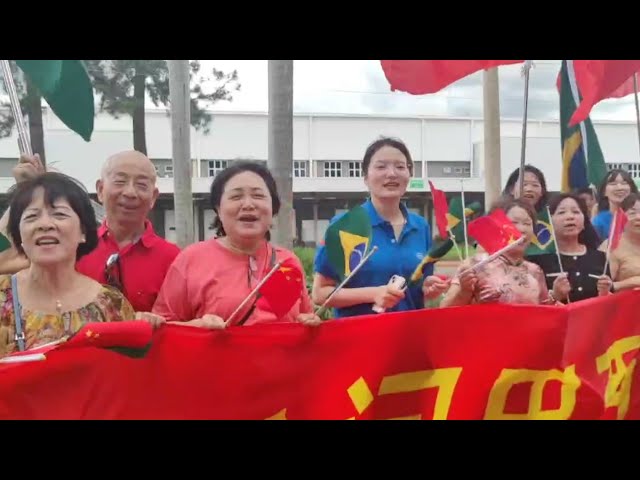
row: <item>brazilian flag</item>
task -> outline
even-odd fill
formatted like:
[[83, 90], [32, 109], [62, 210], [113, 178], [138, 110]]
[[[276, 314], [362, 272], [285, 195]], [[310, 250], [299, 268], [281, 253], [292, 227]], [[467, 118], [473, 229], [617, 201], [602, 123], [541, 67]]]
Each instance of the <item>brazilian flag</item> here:
[[526, 256], [537, 255], [556, 252], [556, 247], [553, 238], [551, 221], [548, 215], [548, 210], [545, 208], [538, 212], [537, 221], [534, 227], [534, 237], [525, 253]]
[[344, 280], [360, 263], [371, 247], [372, 227], [368, 212], [361, 206], [356, 206], [328, 227], [325, 236], [325, 248], [329, 262], [337, 274]]

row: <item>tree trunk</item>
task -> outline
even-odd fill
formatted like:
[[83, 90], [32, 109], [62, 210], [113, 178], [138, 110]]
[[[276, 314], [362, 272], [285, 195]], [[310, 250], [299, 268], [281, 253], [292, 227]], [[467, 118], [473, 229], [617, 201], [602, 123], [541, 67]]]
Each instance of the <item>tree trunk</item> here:
[[268, 165], [274, 177], [277, 187], [281, 202], [280, 212], [274, 220], [274, 243], [290, 250], [293, 245], [293, 203], [292, 180], [293, 152], [293, 60], [268, 60], [268, 93], [269, 103], [268, 126]]
[[501, 191], [501, 170], [500, 125], [499, 84], [498, 69], [494, 68], [489, 70], [484, 71], [483, 84], [484, 116], [484, 167], [485, 189], [485, 210], [488, 210], [493, 202], [499, 198]]
[[46, 166], [44, 139], [43, 122], [41, 96], [36, 87], [29, 81], [27, 81], [27, 85], [26, 108], [28, 117], [30, 142], [33, 154], [38, 153], [43, 164], [43, 166]]
[[145, 75], [136, 75], [133, 80], [134, 86], [134, 101], [135, 103], [133, 111], [133, 134], [134, 150], [138, 151], [147, 155], [146, 137], [145, 118]]
[[168, 60], [169, 74], [169, 86], [172, 130], [173, 174], [174, 188], [174, 212], [177, 242], [178, 246], [183, 248], [194, 242], [194, 223], [192, 185], [191, 181], [192, 175], [192, 165], [190, 151], [190, 89], [189, 60]]

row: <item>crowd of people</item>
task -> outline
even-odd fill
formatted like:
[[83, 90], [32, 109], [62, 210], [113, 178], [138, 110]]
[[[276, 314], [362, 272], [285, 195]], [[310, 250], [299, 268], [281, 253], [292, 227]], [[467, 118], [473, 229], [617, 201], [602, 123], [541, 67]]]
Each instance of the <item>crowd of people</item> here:
[[[181, 249], [157, 235], [148, 217], [158, 197], [155, 167], [146, 155], [133, 151], [119, 152], [104, 161], [95, 191], [106, 212], [105, 220], [98, 226], [87, 190], [74, 178], [59, 172], [46, 172], [37, 156], [22, 156], [13, 171], [16, 183], [10, 192], [10, 204], [0, 221], [0, 229], [12, 243], [10, 248], [0, 253], [0, 357], [65, 339], [87, 322], [145, 320], [157, 327], [165, 323], [212, 329], [272, 322], [298, 322], [313, 326], [322, 323], [314, 308], [323, 304], [333, 309], [335, 319], [386, 311], [421, 310], [429, 300], [440, 299], [439, 308], [489, 302], [561, 305], [640, 286], [640, 223], [640, 195], [629, 173], [612, 169], [596, 192], [589, 189], [550, 196], [543, 171], [526, 165], [522, 187], [518, 169], [508, 178], [501, 199], [488, 210], [502, 209], [526, 240], [488, 263], [486, 253], [481, 252], [465, 260], [451, 278], [435, 275], [433, 263], [426, 264], [421, 281], [402, 286], [388, 281], [396, 274], [408, 279], [432, 246], [432, 229], [428, 221], [407, 209], [403, 202], [414, 167], [408, 147], [396, 138], [379, 138], [366, 149], [362, 162], [363, 178], [370, 194], [363, 204], [372, 228], [371, 243], [378, 249], [341, 290], [334, 292], [341, 278], [332, 265], [324, 245], [316, 249], [313, 284], [309, 290], [301, 288], [299, 297], [285, 317], [274, 314], [267, 302], [251, 301], [240, 312], [235, 311], [278, 262], [291, 261], [302, 271], [302, 265], [293, 252], [271, 243], [269, 231], [281, 205], [275, 182], [267, 167], [255, 162], [237, 162], [213, 178], [209, 202], [215, 213], [215, 237]], [[532, 252], [543, 213], [549, 213], [558, 253]], [[613, 250], [606, 248], [615, 212], [624, 211], [628, 220], [618, 246]]]

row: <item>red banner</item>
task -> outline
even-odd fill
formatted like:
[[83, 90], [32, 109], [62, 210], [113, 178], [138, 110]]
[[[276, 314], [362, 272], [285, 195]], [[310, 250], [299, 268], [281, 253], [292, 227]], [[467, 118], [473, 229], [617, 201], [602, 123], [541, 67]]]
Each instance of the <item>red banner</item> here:
[[464, 419], [640, 419], [640, 403], [636, 366], [640, 345], [640, 322], [635, 316], [640, 309], [640, 292], [628, 292], [560, 307], [486, 305], [369, 316], [328, 322], [315, 329], [294, 323], [235, 327], [222, 331], [207, 331], [190, 327], [164, 326], [154, 334], [153, 343], [145, 358], [134, 358], [98, 347], [74, 347], [47, 352], [45, 361], [0, 366], [0, 419]]

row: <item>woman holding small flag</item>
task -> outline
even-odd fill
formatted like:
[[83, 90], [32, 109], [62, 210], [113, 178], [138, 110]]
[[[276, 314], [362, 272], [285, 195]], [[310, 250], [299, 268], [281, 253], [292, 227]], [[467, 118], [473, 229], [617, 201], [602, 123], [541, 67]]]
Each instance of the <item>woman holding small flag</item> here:
[[598, 190], [598, 214], [593, 218], [592, 223], [599, 237], [601, 242], [606, 241], [610, 232], [612, 220], [615, 213], [620, 207], [624, 199], [631, 193], [638, 193], [638, 189], [635, 183], [627, 171], [620, 169], [613, 169], [607, 173]]
[[[613, 292], [636, 288], [640, 288], [640, 194], [631, 192], [621, 203], [617, 214], [613, 231], [611, 236], [612, 248], [608, 249], [611, 268], [611, 275], [614, 281], [611, 290]], [[606, 243], [608, 248], [608, 240]]]
[[218, 237], [190, 245], [178, 255], [169, 269], [151, 313], [169, 322], [211, 329], [221, 329], [231, 325], [249, 325], [274, 322], [299, 322], [315, 325], [321, 320], [315, 315], [305, 286], [303, 268], [292, 251], [272, 245], [269, 241], [269, 228], [281, 205], [274, 179], [266, 166], [253, 162], [238, 162], [216, 175], [211, 186], [211, 204], [217, 216], [214, 225]]
[[545, 177], [542, 171], [531, 165], [524, 165], [524, 176], [521, 196], [520, 179], [519, 181], [520, 172], [519, 168], [514, 170], [509, 177], [503, 191], [503, 196], [514, 199], [520, 199], [525, 203], [531, 206], [536, 214], [536, 221], [534, 225], [534, 235], [527, 249], [526, 255], [541, 254], [547, 252], [553, 245], [553, 240], [550, 231], [550, 221], [546, 207], [548, 203], [548, 191]]
[[[422, 217], [409, 211], [401, 201], [406, 192], [413, 169], [412, 158], [406, 145], [398, 139], [383, 137], [370, 144], [363, 157], [362, 168], [365, 183], [370, 193], [370, 198], [361, 205], [333, 219], [327, 231], [328, 237], [336, 229], [342, 230], [336, 233], [341, 239], [354, 239], [350, 244], [347, 240], [335, 248], [328, 244], [319, 247], [316, 253], [314, 282], [312, 294], [315, 304], [333, 307], [335, 317], [346, 317], [369, 314], [375, 311], [404, 311], [424, 308], [425, 293], [429, 298], [438, 296], [449, 286], [446, 282], [430, 280], [423, 290], [423, 284], [433, 273], [433, 263], [426, 266], [420, 282], [410, 283], [405, 290], [402, 285], [389, 283], [393, 276], [400, 276], [408, 280], [431, 246], [431, 231], [428, 222]], [[360, 265], [366, 251], [371, 246], [377, 250]], [[349, 281], [344, 288], [336, 288], [346, 277]], [[350, 272], [356, 268], [362, 268], [350, 277]]]
[[461, 264], [456, 276], [451, 282], [451, 286], [440, 305], [441, 307], [460, 306], [475, 303], [491, 302], [517, 304], [556, 304], [556, 298], [565, 296], [569, 288], [567, 277], [558, 277], [554, 283], [552, 292], [547, 289], [543, 273], [540, 267], [524, 259], [525, 251], [533, 237], [536, 214], [530, 204], [520, 200], [507, 200], [492, 207], [490, 214], [475, 220], [468, 225], [468, 234], [476, 239], [488, 254], [479, 254]]
[[528, 260], [540, 266], [544, 272], [548, 288], [553, 290], [553, 285], [557, 278], [567, 274], [572, 289], [566, 297], [559, 296], [555, 297], [564, 303], [577, 301], [598, 296], [607, 293], [605, 289], [611, 282], [606, 264], [606, 254], [598, 249], [600, 242], [598, 235], [590, 222], [587, 206], [578, 194], [564, 193], [552, 197], [548, 205], [551, 218], [556, 252], [529, 256]]

